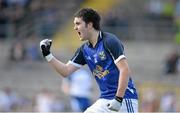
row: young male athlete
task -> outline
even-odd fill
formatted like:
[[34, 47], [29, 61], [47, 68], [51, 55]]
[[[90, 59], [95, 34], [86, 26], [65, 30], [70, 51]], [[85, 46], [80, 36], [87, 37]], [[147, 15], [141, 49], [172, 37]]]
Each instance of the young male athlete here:
[[48, 39], [45, 39], [40, 42], [40, 47], [43, 55], [46, 59], [59, 74], [65, 77], [69, 75], [78, 69], [82, 66], [86, 64], [88, 65], [98, 84], [101, 94], [99, 99], [83, 113], [115, 113], [119, 112], [138, 113], [138, 98], [137, 93], [130, 75], [130, 70], [127, 62], [127, 58], [125, 57], [123, 44], [121, 42], [116, 36], [110, 33], [100, 31], [100, 15], [94, 10], [90, 8], [83, 8], [76, 13], [74, 19], [74, 30], [78, 33], [80, 41], [87, 41], [79, 48], [77, 50], [75, 54], [69, 62], [65, 64], [55, 58], [50, 51], [50, 46], [51, 48], [52, 41]]

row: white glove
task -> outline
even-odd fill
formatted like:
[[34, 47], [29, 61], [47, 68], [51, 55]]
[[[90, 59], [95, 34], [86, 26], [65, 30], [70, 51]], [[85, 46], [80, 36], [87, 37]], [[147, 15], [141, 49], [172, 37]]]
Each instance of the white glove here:
[[111, 99], [107, 105], [108, 109], [110, 109], [110, 110], [118, 112], [120, 109], [122, 104], [122, 100], [120, 101], [116, 99], [113, 99], [112, 101]]

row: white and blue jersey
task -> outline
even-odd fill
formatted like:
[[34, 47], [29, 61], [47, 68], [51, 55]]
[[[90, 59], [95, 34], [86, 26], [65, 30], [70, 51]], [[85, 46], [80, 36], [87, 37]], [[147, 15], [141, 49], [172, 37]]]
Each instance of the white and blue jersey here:
[[[116, 68], [116, 63], [123, 58], [126, 58], [124, 52], [124, 47], [120, 40], [114, 35], [109, 33], [104, 32], [100, 32], [98, 39], [98, 41], [95, 47], [92, 46], [91, 43], [87, 42], [82, 45], [76, 52], [74, 56], [69, 63], [71, 63], [76, 66], [80, 67], [83, 65], [87, 64], [89, 67], [97, 82], [101, 93], [100, 98], [109, 99], [113, 99], [115, 96], [117, 91], [118, 85], [119, 76], [119, 71], [117, 67]], [[125, 92], [125, 94], [123, 98], [128, 99], [138, 99], [137, 93], [132, 80], [133, 79], [129, 78], [128, 86]]]

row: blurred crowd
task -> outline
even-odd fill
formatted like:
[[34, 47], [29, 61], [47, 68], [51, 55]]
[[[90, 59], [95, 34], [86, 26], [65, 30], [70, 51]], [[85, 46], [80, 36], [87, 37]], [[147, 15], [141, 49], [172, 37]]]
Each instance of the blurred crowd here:
[[[113, 29], [112, 32], [123, 32], [120, 34], [121, 38], [129, 39], [134, 39], [135, 36], [128, 36], [130, 32], [130, 26], [134, 26], [133, 25], [137, 27], [142, 26], [142, 30], [147, 27], [153, 27], [153, 30], [149, 30], [150, 33], [155, 30], [156, 31], [160, 31], [157, 33], [162, 33], [160, 32], [163, 28], [167, 28], [167, 30], [163, 33], [168, 32], [170, 33], [168, 34], [175, 34], [170, 38], [176, 42], [174, 43], [180, 44], [180, 23], [180, 4], [179, 6], [180, 2], [179, 0], [139, 0], [133, 3], [129, 0], [128, 0], [123, 3], [119, 5], [119, 4], [114, 8], [107, 13], [109, 14], [105, 14], [103, 18], [103, 26], [108, 27], [114, 27], [118, 29], [119, 30]], [[160, 35], [153, 37], [150, 38], [157, 40], [162, 39], [166, 40], [166, 38], [161, 37], [157, 37]], [[147, 36], [146, 36], [142, 39], [146, 40]], [[140, 33], [142, 32], [137, 32]]]
[[41, 59], [41, 57], [39, 53], [39, 49], [38, 44], [40, 39], [45, 38], [51, 38], [54, 32], [55, 28], [55, 24], [58, 24], [56, 20], [57, 13], [54, 6], [53, 7], [53, 2], [48, 2], [47, 0], [43, 2], [42, 0], [0, 0], [0, 41], [6, 40], [10, 40], [11, 45], [10, 49], [9, 58], [12, 61], [33, 60], [37, 61]]
[[179, 98], [176, 97], [178, 96], [175, 91], [175, 90], [170, 89], [165, 91], [163, 91], [163, 94], [161, 91], [157, 91], [157, 90], [158, 89], [150, 87], [152, 88], [147, 88], [142, 91], [142, 95], [140, 103], [140, 111], [143, 112], [179, 112], [180, 110], [180, 106], [179, 108], [180, 103], [179, 102]]
[[[57, 10], [57, 4], [54, 0], [54, 2], [46, 0], [42, 2], [42, 0], [0, 0], [0, 11], [1, 9], [0, 16], [0, 40], [7, 39], [12, 40], [12, 46], [10, 50], [10, 59], [14, 60], [27, 59], [40, 59], [39, 54], [36, 49], [37, 49], [36, 45], [38, 45], [38, 41], [43, 38], [52, 38], [55, 32], [60, 24], [61, 16], [57, 16], [63, 11]], [[179, 57], [180, 31], [180, 0], [151, 0], [139, 1], [139, 4], [131, 4], [128, 0], [121, 4], [117, 4], [117, 6], [107, 12], [102, 14], [102, 23], [103, 27], [106, 30], [114, 32], [120, 36], [121, 38], [126, 40], [131, 39], [136, 39], [134, 33], [132, 37], [130, 31], [133, 30], [129, 28], [133, 26], [133, 25], [137, 26], [137, 31], [139, 24], [146, 24], [141, 28], [154, 25], [153, 29], [161, 34], [162, 34], [168, 31], [172, 38], [167, 40], [173, 40], [177, 44], [176, 51], [178, 50], [178, 55]], [[150, 37], [153, 39], [163, 39], [163, 36], [159, 36]], [[159, 32], [163, 27], [168, 29], [164, 32]], [[142, 32], [136, 32], [140, 34], [139, 35], [143, 36]], [[146, 40], [147, 35], [143, 38]], [[138, 24], [137, 20], [141, 21]], [[142, 9], [138, 8], [140, 5]], [[151, 33], [152, 31], [147, 31]]]
[[[63, 5], [60, 0], [53, 0], [55, 1], [47, 0], [0, 0], [0, 42], [7, 41], [12, 44], [11, 45], [10, 50], [9, 56], [10, 55], [8, 60], [15, 61], [22, 61], [35, 60], [33, 61], [41, 60], [42, 57], [39, 54], [39, 49], [38, 45], [40, 40], [46, 38], [52, 38], [56, 31], [57, 30], [62, 26], [59, 26], [67, 21], [68, 16], [73, 16], [68, 13], [75, 7], [74, 4], [79, 5], [77, 4], [83, 0], [77, 0], [75, 3], [73, 0], [65, 1]], [[66, 9], [66, 6], [70, 6], [68, 7]], [[66, 1], [68, 5], [65, 3]]]
[[65, 111], [65, 108], [63, 103], [59, 100], [58, 96], [54, 95], [54, 93], [50, 90], [45, 88], [40, 91], [35, 95], [31, 97], [28, 97], [24, 95], [20, 95], [17, 91], [15, 91], [9, 87], [5, 87], [5, 88], [0, 90], [0, 112], [35, 112], [58, 112]]
[[[85, 107], [86, 103], [85, 104], [82, 100], [78, 105], [76, 102], [72, 97], [69, 97], [68, 101], [64, 102], [64, 100], [54, 93], [49, 89], [45, 88], [40, 91], [32, 97], [28, 97], [24, 95], [20, 95], [18, 92], [13, 90], [9, 87], [5, 87], [5, 88], [0, 90], [0, 112], [81, 112], [85, 109], [81, 109], [81, 107]], [[180, 112], [179, 102], [180, 98], [177, 98], [178, 95], [177, 95], [176, 91], [171, 89], [167, 90], [163, 90], [163, 92], [159, 91], [156, 90], [158, 89], [150, 88], [146, 88], [140, 93], [140, 97], [139, 108], [140, 112]], [[92, 101], [92, 98], [90, 98], [90, 101]], [[69, 94], [65, 95], [68, 96]]]
[[50, 37], [53, 35], [55, 24], [57, 21], [55, 20], [57, 15], [56, 16], [57, 13], [54, 6], [53, 2], [49, 2], [46, 0], [45, 1], [39, 0], [0, 0], [0, 23], [1, 27], [0, 28], [0, 39], [11, 38], [13, 39], [22, 38], [28, 37], [30, 35], [34, 35], [34, 33], [38, 34], [38, 38], [39, 37], [43, 36]]
[[[0, 26], [1, 24], [0, 31], [0, 39], [4, 39], [8, 37], [13, 38], [23, 38], [28, 37], [35, 34], [39, 37], [52, 37], [55, 32], [55, 30], [60, 23], [60, 19], [65, 17], [58, 17], [59, 13], [62, 13], [61, 10], [57, 10], [57, 6], [58, 2], [54, 0], [54, 2], [46, 0], [42, 1], [43, 0], [0, 0]], [[118, 27], [121, 32], [125, 34], [128, 33], [128, 27], [134, 22], [138, 19], [150, 20], [154, 23], [159, 23], [165, 20], [166, 21], [165, 26], [158, 26], [159, 24], [155, 27], [160, 27], [155, 30], [161, 29], [159, 28], [168, 26], [174, 28], [175, 35], [174, 38], [176, 43], [180, 43], [179, 39], [180, 25], [180, 16], [179, 12], [180, 8], [180, 0], [147, 0], [143, 1], [139, 0], [139, 7], [134, 6], [138, 4], [138, 0], [136, 4], [131, 4], [129, 0], [125, 1], [125, 3], [119, 4], [111, 10], [106, 13], [103, 13], [103, 26], [114, 27]]]
[[[0, 32], [0, 38], [2, 39], [8, 37], [5, 35], [8, 35], [7, 32], [9, 28], [8, 29], [8, 25], [13, 25], [13, 27], [10, 27], [14, 29], [12, 30], [18, 30], [19, 24], [25, 16], [26, 13], [24, 12], [27, 10], [27, 6], [29, 6], [29, 0], [0, 0], [0, 11], [1, 9], [0, 16], [0, 23], [1, 27]], [[19, 32], [15, 32], [13, 33], [17, 33]]]
[[[164, 64], [163, 73], [166, 75], [178, 75], [180, 72], [180, 0], [140, 0], [135, 3], [134, 4], [127, 0], [128, 1], [124, 1], [127, 6], [126, 8], [123, 3], [123, 5], [118, 5], [103, 16], [103, 26], [108, 29], [106, 29], [106, 30], [113, 32], [121, 37], [121, 39], [125, 39], [126, 40], [130, 39], [134, 39], [135, 36], [131, 36], [130, 27], [135, 26], [136, 26], [138, 30], [138, 26], [142, 26], [141, 32], [138, 32], [138, 37], [143, 36], [144, 36], [144, 39], [140, 38], [139, 39], [145, 40], [149, 40], [150, 39], [146, 39], [148, 34], [148, 33], [153, 34], [153, 31], [155, 31], [159, 34], [173, 34], [166, 39], [163, 35], [152, 35], [150, 38], [155, 41], [169, 41], [174, 43], [174, 45], [164, 58]], [[147, 27], [152, 27], [152, 29], [149, 29], [147, 33], [141, 33], [146, 31], [143, 31], [143, 30]], [[165, 27], [167, 29], [162, 32]]]

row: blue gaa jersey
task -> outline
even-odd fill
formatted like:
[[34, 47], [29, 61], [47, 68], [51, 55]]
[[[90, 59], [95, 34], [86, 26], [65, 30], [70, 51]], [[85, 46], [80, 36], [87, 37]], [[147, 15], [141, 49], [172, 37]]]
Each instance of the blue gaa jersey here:
[[[116, 63], [120, 60], [124, 58], [126, 58], [124, 54], [124, 48], [122, 44], [118, 38], [114, 35], [109, 33], [101, 32], [100, 31], [97, 44], [96, 44], [94, 48], [89, 42], [84, 43], [76, 52], [74, 56], [69, 63], [70, 63], [78, 67], [82, 67], [81, 66], [86, 64], [88, 65], [98, 84], [101, 94], [100, 98], [111, 99], [112, 99], [115, 97], [118, 86], [119, 75], [119, 71], [117, 67], [116, 68]], [[129, 78], [128, 86], [125, 92], [124, 98], [138, 99], [137, 93], [132, 80], [133, 79]]]

